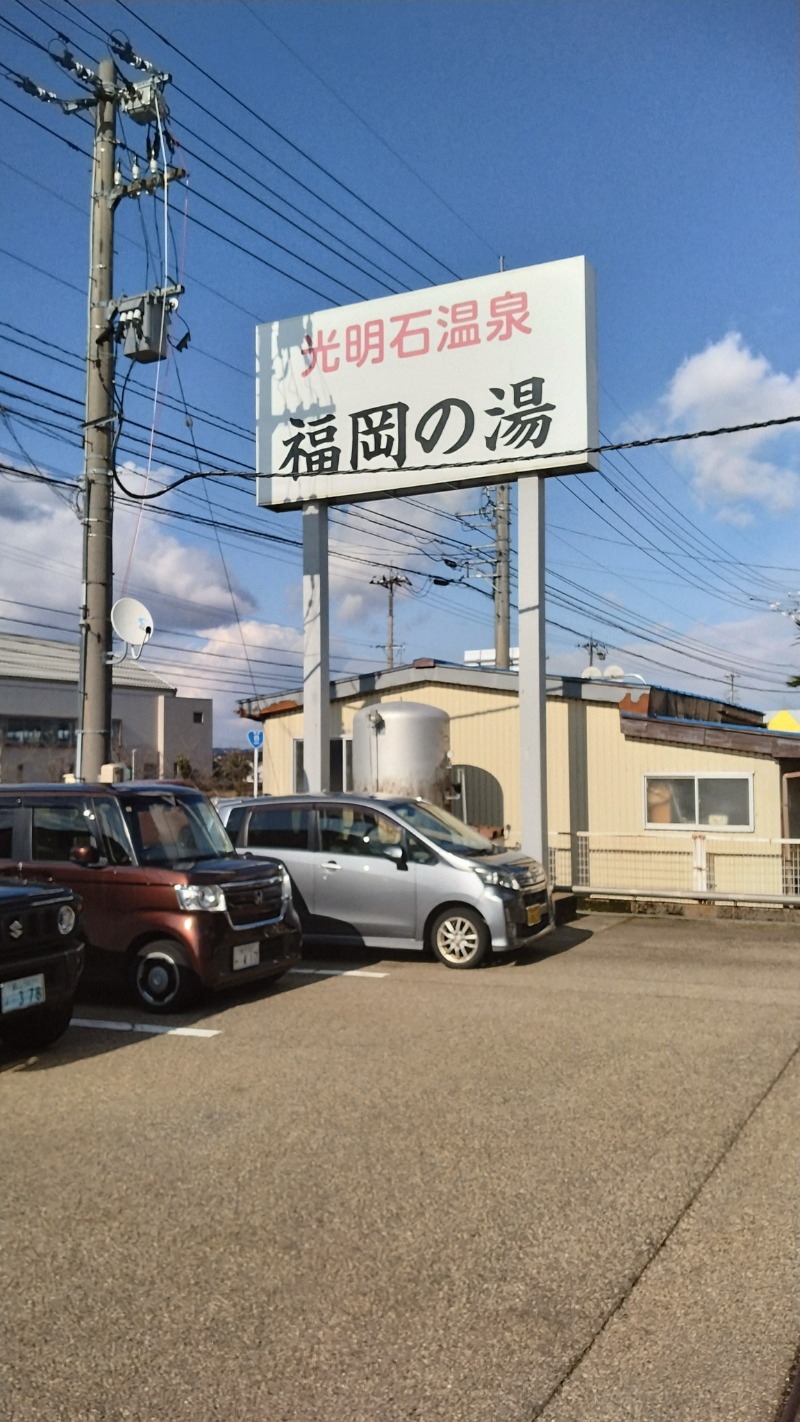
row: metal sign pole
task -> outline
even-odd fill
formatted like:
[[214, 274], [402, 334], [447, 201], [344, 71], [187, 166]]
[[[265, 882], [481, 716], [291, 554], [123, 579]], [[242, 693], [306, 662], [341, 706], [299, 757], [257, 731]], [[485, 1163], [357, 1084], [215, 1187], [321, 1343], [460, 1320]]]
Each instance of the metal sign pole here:
[[548, 868], [547, 766], [546, 745], [545, 576], [545, 477], [521, 478], [518, 483], [519, 651], [519, 727], [522, 848]]
[[254, 797], [258, 795], [259, 767], [259, 752], [263, 744], [264, 738], [264, 733], [260, 730], [252, 730], [248, 732], [248, 740], [253, 750], [253, 769], [252, 773], [253, 795]]
[[307, 788], [314, 793], [329, 789], [330, 771], [330, 698], [328, 557], [328, 509], [326, 503], [311, 503], [304, 508], [302, 517], [303, 535], [304, 691], [304, 750], [303, 759]]

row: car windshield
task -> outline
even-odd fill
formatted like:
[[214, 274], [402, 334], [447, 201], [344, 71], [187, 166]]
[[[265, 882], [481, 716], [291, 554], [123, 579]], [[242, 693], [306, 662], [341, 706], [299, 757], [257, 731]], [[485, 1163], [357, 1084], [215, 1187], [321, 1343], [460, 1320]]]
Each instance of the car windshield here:
[[390, 801], [389, 807], [395, 814], [441, 849], [463, 856], [489, 856], [498, 852], [498, 848], [484, 836], [467, 825], [449, 812], [425, 801], [409, 800]]
[[128, 830], [140, 862], [169, 864], [179, 860], [215, 859], [236, 854], [231, 841], [215, 810], [203, 795], [160, 791], [120, 798]]

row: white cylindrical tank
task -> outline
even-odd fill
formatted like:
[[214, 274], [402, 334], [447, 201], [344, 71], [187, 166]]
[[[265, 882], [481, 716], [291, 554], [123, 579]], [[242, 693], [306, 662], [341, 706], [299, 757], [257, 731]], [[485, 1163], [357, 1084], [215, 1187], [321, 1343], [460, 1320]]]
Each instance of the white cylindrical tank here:
[[355, 713], [353, 720], [353, 788], [356, 793], [376, 793], [425, 798], [440, 806], [448, 803], [451, 786], [448, 714], [438, 708], [415, 702], [388, 702], [377, 706], [365, 707]]

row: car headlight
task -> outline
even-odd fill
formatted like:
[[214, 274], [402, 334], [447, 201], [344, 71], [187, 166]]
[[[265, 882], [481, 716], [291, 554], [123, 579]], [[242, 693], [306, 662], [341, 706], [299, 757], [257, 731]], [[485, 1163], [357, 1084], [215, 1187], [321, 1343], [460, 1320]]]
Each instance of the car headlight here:
[[509, 871], [501, 869], [490, 869], [480, 867], [476, 871], [484, 883], [491, 886], [496, 886], [515, 891], [520, 891], [520, 883]]
[[57, 925], [59, 933], [65, 936], [71, 933], [75, 925], [76, 920], [76, 916], [72, 907], [68, 905], [64, 905], [59, 908], [57, 919]]
[[214, 911], [223, 912], [227, 909], [224, 891], [220, 886], [212, 884], [208, 885], [190, 884], [174, 886], [180, 908], [185, 911]]
[[292, 896], [292, 889], [290, 877], [286, 869], [282, 866], [282, 874], [281, 895], [283, 905], [290, 903]]

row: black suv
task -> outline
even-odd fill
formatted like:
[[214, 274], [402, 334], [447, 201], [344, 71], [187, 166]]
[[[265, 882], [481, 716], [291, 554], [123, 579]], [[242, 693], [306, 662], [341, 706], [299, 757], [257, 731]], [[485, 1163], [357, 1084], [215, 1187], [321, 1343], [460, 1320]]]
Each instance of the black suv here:
[[35, 1050], [51, 1045], [67, 1030], [72, 1014], [76, 987], [83, 964], [83, 946], [80, 927], [80, 900], [69, 888], [6, 882], [0, 885], [0, 1040], [10, 1047]]

